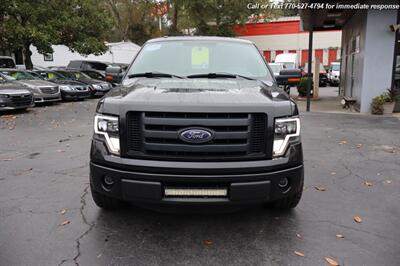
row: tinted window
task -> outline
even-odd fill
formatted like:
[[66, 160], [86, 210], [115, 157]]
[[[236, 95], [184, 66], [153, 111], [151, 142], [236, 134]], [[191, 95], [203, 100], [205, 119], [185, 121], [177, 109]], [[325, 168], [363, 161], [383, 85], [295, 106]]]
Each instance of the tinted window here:
[[247, 43], [224, 41], [199, 41], [167, 41], [147, 44], [141, 51], [131, 66], [128, 73], [129, 74], [148, 72], [160, 72], [184, 76], [196, 74], [219, 73], [224, 72], [252, 77], [262, 77], [272, 79], [268, 69], [265, 64], [262, 57], [257, 49], [254, 45]]
[[88, 69], [92, 69], [96, 70], [105, 71], [108, 65], [103, 63], [93, 62], [87, 62], [85, 63], [88, 67]]

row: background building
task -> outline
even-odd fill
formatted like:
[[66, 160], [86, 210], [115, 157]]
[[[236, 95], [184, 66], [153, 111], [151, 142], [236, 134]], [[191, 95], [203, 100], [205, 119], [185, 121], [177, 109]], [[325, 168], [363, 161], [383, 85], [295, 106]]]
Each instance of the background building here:
[[108, 51], [101, 55], [92, 55], [85, 56], [75, 52], [70, 51], [68, 47], [64, 45], [56, 45], [52, 46], [54, 52], [51, 54], [40, 54], [34, 46], [31, 46], [32, 55], [31, 60], [32, 58], [33, 65], [44, 67], [53, 66], [66, 66], [70, 60], [89, 60], [102, 61], [112, 63], [123, 63], [130, 64], [136, 54], [141, 47], [129, 41], [127, 42], [109, 43], [105, 44], [109, 47]]
[[[386, 92], [386, 90], [392, 87], [400, 88], [400, 46], [399, 42], [400, 26], [400, 11], [395, 9], [389, 10], [378, 10], [374, 9], [364, 10], [336, 10], [334, 9], [327, 12], [326, 10], [314, 11], [301, 11], [302, 24], [305, 30], [322, 31], [330, 29], [341, 29], [343, 37], [341, 41], [342, 47], [341, 72], [340, 91], [341, 95], [357, 99], [357, 106], [360, 112], [370, 112], [371, 106], [372, 98]], [[387, 4], [399, 5], [399, 0], [388, 0], [383, 3]], [[400, 111], [400, 107], [398, 103], [395, 111]], [[367, 4], [374, 4], [374, 1], [366, 1]], [[338, 1], [331, 1], [330, 2], [335, 3]]]
[[[252, 23], [248, 23], [242, 27], [238, 26], [234, 28], [240, 38], [246, 39], [254, 42], [263, 52], [264, 56], [268, 62], [273, 62], [276, 55], [283, 53], [296, 53], [299, 61], [302, 66], [307, 62], [308, 54], [308, 32], [302, 31], [300, 17], [283, 17], [270, 22]], [[314, 40], [313, 59], [316, 55], [322, 63], [326, 66], [332, 62], [340, 58], [341, 50], [341, 41], [342, 35], [341, 30], [334, 30], [318, 32], [314, 32]]]

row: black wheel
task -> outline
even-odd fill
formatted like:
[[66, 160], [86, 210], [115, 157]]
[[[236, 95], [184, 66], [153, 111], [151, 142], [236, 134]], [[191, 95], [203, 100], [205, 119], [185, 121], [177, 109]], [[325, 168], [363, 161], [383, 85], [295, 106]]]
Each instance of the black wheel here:
[[267, 205], [275, 209], [279, 209], [284, 210], [292, 209], [296, 207], [300, 201], [302, 196], [303, 190], [303, 186], [304, 182], [302, 179], [300, 190], [294, 194], [292, 194], [292, 195], [278, 200], [270, 203]]
[[275, 209], [280, 209], [282, 210], [295, 208], [298, 204], [299, 203], [302, 196], [302, 190], [288, 197], [284, 198], [283, 198], [274, 202], [272, 202], [270, 206]]
[[127, 206], [127, 203], [124, 201], [119, 200], [105, 195], [95, 191], [94, 191], [91, 186], [91, 191], [92, 197], [97, 206], [103, 209], [108, 210], [116, 210], [121, 209]]

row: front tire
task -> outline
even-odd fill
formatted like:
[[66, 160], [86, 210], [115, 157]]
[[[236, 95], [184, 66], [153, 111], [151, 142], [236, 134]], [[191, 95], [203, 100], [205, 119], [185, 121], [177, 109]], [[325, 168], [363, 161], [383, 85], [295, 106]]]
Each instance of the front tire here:
[[92, 197], [97, 206], [103, 209], [112, 211], [113, 210], [117, 210], [122, 209], [127, 206], [127, 203], [124, 201], [110, 197], [109, 197], [94, 190], [93, 189], [90, 185]]
[[302, 196], [302, 191], [304, 190], [300, 189], [302, 190], [288, 197], [275, 201], [271, 203], [271, 207], [275, 209], [285, 210], [292, 209], [296, 207], [300, 201]]
[[300, 201], [302, 196], [304, 183], [304, 179], [302, 177], [301, 184], [299, 191], [287, 197], [274, 201], [267, 205], [275, 209], [286, 210], [292, 209], [296, 207]]

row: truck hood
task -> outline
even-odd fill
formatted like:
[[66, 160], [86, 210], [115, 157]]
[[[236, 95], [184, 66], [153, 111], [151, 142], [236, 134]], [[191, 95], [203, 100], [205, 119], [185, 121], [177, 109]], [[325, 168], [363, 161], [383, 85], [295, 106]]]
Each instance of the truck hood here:
[[98, 112], [123, 113], [123, 110], [135, 110], [152, 111], [173, 110], [178, 111], [182, 108], [195, 112], [205, 112], [209, 111], [208, 107], [215, 111], [224, 109], [249, 111], [252, 110], [259, 110], [263, 108], [278, 108], [282, 109], [283, 115], [290, 115], [293, 105], [288, 96], [271, 81], [263, 82], [257, 80], [235, 79], [183, 79], [139, 78], [130, 80], [122, 86], [114, 88], [100, 101], [98, 108]]

